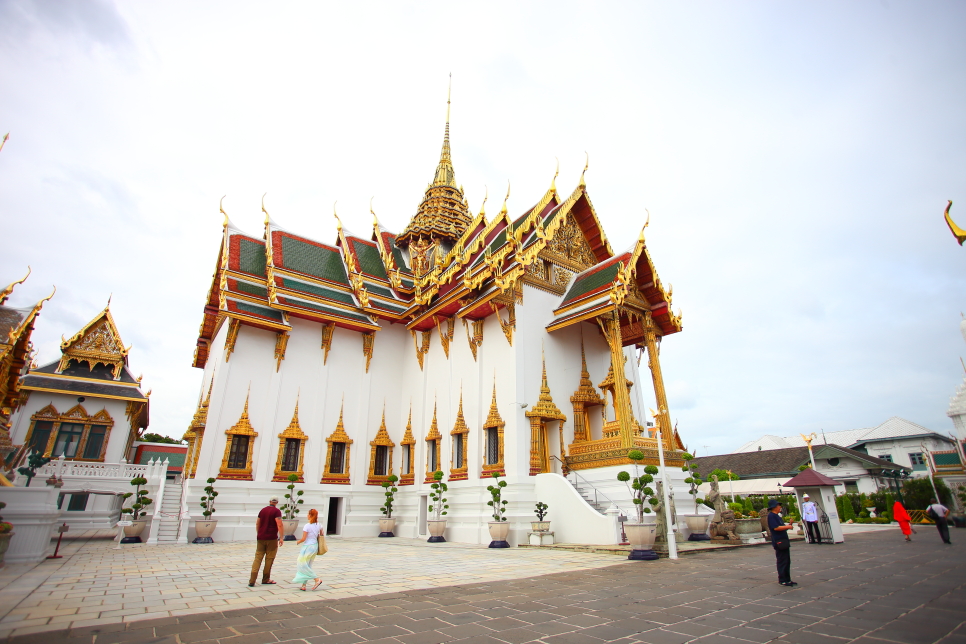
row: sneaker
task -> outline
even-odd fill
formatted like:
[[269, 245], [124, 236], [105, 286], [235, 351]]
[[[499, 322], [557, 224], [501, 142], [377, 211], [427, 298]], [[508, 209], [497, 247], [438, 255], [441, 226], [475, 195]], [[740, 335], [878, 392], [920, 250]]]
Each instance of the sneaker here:
[[797, 582], [790, 581], [788, 582], [780, 582], [780, 586], [781, 585], [788, 587], [793, 587], [798, 585]]

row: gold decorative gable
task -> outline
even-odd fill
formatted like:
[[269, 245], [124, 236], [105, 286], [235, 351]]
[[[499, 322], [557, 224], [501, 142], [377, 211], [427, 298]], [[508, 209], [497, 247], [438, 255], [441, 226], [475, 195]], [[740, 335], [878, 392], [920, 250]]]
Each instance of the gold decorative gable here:
[[[410, 485], [414, 484], [415, 475], [414, 462], [416, 441], [412, 431], [412, 407], [410, 403], [410, 410], [405, 433], [400, 443], [403, 454], [403, 461], [399, 479], [398, 485]], [[407, 455], [409, 472], [406, 471]]]
[[544, 248], [539, 255], [558, 265], [580, 272], [595, 265], [598, 261], [574, 216], [572, 212], [568, 212], [563, 223], [556, 231], [552, 238], [548, 240]]
[[61, 347], [62, 357], [58, 366], [58, 372], [62, 372], [72, 360], [89, 363], [91, 370], [98, 364], [103, 364], [112, 368], [114, 379], [120, 379], [121, 370], [126, 363], [130, 347], [124, 347], [109, 308], [105, 308], [100, 314], [68, 340], [62, 340]]

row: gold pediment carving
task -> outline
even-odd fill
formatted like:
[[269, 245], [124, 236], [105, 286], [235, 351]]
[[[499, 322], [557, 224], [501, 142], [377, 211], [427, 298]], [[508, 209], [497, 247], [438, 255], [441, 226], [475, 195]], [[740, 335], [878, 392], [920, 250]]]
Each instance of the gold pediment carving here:
[[572, 213], [568, 212], [565, 221], [557, 229], [552, 238], [548, 240], [540, 254], [565, 266], [581, 271], [597, 264], [597, 259], [581, 229]]

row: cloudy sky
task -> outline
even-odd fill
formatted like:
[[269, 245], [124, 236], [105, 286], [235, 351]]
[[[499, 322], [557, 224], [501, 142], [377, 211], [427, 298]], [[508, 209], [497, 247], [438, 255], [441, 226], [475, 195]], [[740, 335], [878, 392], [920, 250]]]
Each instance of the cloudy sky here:
[[102, 309], [108, 298], [125, 342], [134, 344], [130, 364], [153, 392], [151, 430], [180, 437], [195, 408], [201, 372], [189, 366], [221, 235], [220, 197], [236, 225], [260, 235], [260, 197], [278, 224], [326, 240], [334, 236], [333, 201], [347, 227], [362, 233], [370, 230], [369, 199], [385, 225], [400, 231], [414, 212], [439, 157], [448, 73], [453, 73], [452, 143], [455, 169], [475, 212], [488, 186], [491, 212], [511, 182], [510, 214], [519, 214], [547, 190], [559, 157], [561, 191], [571, 191], [589, 152], [588, 188], [615, 250], [632, 245], [649, 210], [648, 242], [663, 281], [672, 283], [686, 330], [663, 343], [662, 360], [673, 414], [688, 445], [702, 453], [728, 452], [759, 435], [870, 427], [896, 415], [946, 433], [948, 400], [963, 377], [960, 311], [966, 309], [966, 249], [957, 245], [941, 219], [947, 199], [954, 199], [953, 216], [966, 226], [966, 6], [961, 2], [428, 3], [73, 2], [0, 0], [0, 133], [11, 132], [0, 157], [1, 281], [13, 281], [31, 265], [35, 272], [10, 303], [25, 306], [59, 287], [33, 334], [43, 363], [57, 358], [60, 334], [70, 335]]

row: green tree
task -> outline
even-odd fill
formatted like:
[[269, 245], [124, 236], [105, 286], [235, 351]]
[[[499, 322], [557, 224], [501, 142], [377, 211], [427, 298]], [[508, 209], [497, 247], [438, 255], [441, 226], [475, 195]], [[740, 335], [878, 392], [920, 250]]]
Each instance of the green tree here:
[[33, 451], [28, 457], [26, 466], [18, 468], [18, 473], [28, 478], [27, 481], [26, 487], [29, 487], [33, 477], [36, 476], [36, 470], [48, 463], [51, 459]]
[[715, 468], [717, 469], [712, 470], [706, 480], [710, 480], [710, 476], [717, 475], [720, 482], [731, 480], [739, 480], [740, 476], [720, 468]]
[[502, 499], [502, 491], [507, 485], [506, 481], [499, 481], [500, 476], [498, 472], [493, 472], [491, 475], [494, 480], [494, 484], [487, 486], [487, 490], [491, 495], [491, 500], [487, 502], [487, 506], [491, 506], [493, 521], [498, 522], [508, 521], [504, 516], [506, 509], [507, 501]]
[[[902, 495], [907, 509], [925, 510], [929, 504], [930, 499], [936, 497], [928, 477], [915, 478], [904, 481], [902, 488]], [[942, 479], [935, 479], [936, 490], [939, 495], [939, 502], [951, 508], [952, 492]]]
[[146, 433], [141, 436], [140, 440], [144, 442], [157, 443], [172, 444], [179, 445], [186, 444], [186, 441], [155, 433]]
[[295, 519], [300, 511], [300, 506], [304, 501], [300, 497], [304, 494], [304, 490], [295, 491], [295, 485], [299, 478], [298, 474], [292, 473], [287, 476], [287, 480], [291, 483], [286, 488], [290, 491], [284, 495], [285, 501], [281, 509], [286, 520]]
[[633, 477], [625, 470], [618, 473], [617, 479], [627, 485], [638, 514], [638, 523], [643, 523], [643, 514], [652, 512], [652, 508], [646, 505], [657, 505], [660, 501], [654, 496], [655, 492], [649, 485], [659, 471], [656, 466], [648, 465], [644, 467], [644, 474], [638, 476], [637, 461], [644, 461], [645, 455], [641, 450], [629, 450], [628, 455], [629, 460], [635, 461], [635, 473]]

